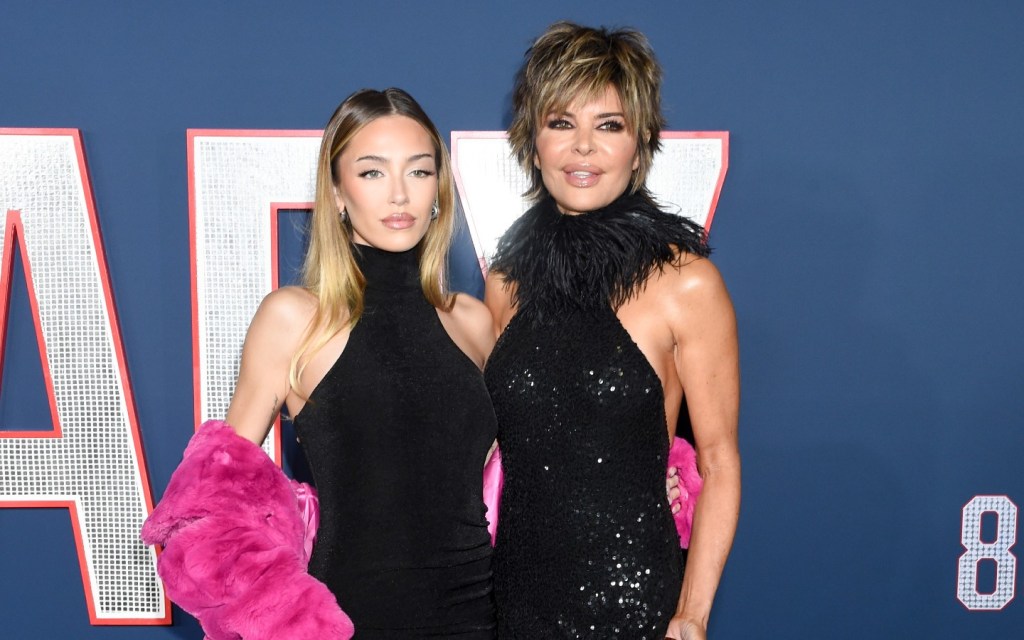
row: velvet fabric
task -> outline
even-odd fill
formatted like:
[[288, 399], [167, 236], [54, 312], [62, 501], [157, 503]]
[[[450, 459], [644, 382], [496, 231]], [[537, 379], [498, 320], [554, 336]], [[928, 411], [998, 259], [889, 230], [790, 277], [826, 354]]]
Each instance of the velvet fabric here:
[[[199, 620], [209, 640], [298, 640], [307, 638], [349, 640], [355, 629], [328, 589], [307, 573], [307, 530], [295, 485], [258, 446], [237, 435], [229, 425], [220, 421], [207, 421], [192, 438], [160, 502], [144, 524], [140, 535], [146, 543], [163, 545], [158, 561], [158, 571], [172, 600]], [[310, 523], [315, 505], [309, 492], [299, 489]]]

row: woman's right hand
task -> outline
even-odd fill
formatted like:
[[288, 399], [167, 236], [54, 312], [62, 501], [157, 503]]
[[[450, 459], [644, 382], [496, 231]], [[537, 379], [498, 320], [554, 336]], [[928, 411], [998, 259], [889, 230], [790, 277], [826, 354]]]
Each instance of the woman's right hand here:
[[666, 640], [706, 640], [707, 636], [705, 628], [694, 621], [680, 618], [672, 618], [666, 633]]

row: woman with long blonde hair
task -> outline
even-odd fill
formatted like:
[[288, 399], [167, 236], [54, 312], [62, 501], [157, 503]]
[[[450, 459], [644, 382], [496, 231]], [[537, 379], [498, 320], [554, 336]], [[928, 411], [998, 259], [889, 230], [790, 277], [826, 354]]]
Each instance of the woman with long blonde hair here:
[[325, 129], [318, 161], [316, 194], [302, 287], [279, 288], [264, 299], [250, 325], [243, 350], [239, 378], [226, 420], [241, 437], [260, 444], [283, 406], [287, 407], [307, 456], [320, 498], [321, 524], [309, 564], [309, 574], [326, 584], [355, 625], [357, 639], [452, 636], [469, 640], [493, 638], [494, 621], [490, 568], [491, 549], [481, 488], [481, 471], [495, 435], [494, 419], [481, 370], [493, 343], [490, 314], [479, 300], [447, 290], [444, 269], [454, 222], [454, 189], [447, 150], [433, 123], [407, 93], [398, 89], [356, 91], [338, 107]]

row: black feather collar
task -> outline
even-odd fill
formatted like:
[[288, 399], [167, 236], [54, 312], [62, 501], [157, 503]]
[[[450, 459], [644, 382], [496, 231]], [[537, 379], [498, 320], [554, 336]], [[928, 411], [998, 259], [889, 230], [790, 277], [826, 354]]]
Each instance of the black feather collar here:
[[652, 271], [676, 260], [678, 250], [705, 257], [710, 253], [703, 228], [687, 218], [661, 211], [650, 198], [642, 194], [625, 194], [603, 209], [578, 215], [563, 215], [549, 196], [530, 209], [509, 228], [499, 242], [490, 268], [503, 276], [505, 282], [517, 285], [513, 299], [519, 313], [528, 315], [539, 321], [575, 311], [585, 311], [611, 307], [616, 310], [642, 289]]

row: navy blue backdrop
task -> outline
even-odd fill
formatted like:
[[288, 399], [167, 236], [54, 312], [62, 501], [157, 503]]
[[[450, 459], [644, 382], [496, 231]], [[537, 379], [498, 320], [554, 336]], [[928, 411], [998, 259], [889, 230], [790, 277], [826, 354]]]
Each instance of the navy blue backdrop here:
[[[529, 41], [555, 19], [638, 27], [649, 36], [666, 69], [665, 103], [671, 129], [731, 131], [730, 166], [710, 237], [737, 308], [742, 350], [741, 450], [744, 457], [744, 501], [736, 543], [713, 611], [711, 638], [1012, 638], [1024, 627], [1024, 602], [1014, 600], [999, 612], [970, 612], [955, 598], [963, 505], [977, 494], [999, 494], [1024, 504], [1024, 388], [1024, 272], [1019, 263], [1024, 230], [1024, 36], [1024, 4], [1007, 2], [908, 1], [626, 2], [277, 2], [180, 1], [173, 3], [5, 1], [0, 10], [0, 127], [74, 127], [82, 130], [154, 495], [159, 498], [193, 428], [186, 129], [319, 129], [340, 99], [358, 87], [402, 86], [419, 99], [441, 130], [497, 130], [507, 125], [512, 76]], [[193, 621], [177, 610], [173, 627], [90, 627], [67, 510], [0, 508], [0, 637], [164, 640], [202, 637]], [[16, 284], [0, 406], [3, 427], [50, 420], [33, 343], [17, 353], [27, 313], [18, 312]], [[458, 245], [456, 282], [473, 293], [481, 290], [468, 240]]]

